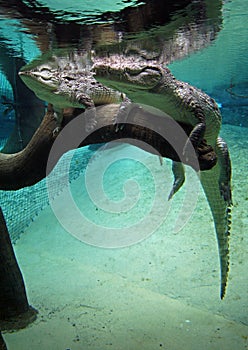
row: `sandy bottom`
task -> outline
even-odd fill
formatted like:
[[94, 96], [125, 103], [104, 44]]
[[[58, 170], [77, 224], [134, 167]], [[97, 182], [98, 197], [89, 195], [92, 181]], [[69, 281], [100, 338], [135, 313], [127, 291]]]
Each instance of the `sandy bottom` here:
[[[186, 349], [191, 350], [207, 349], [230, 350], [248, 349], [248, 262], [247, 255], [248, 237], [246, 233], [248, 224], [247, 211], [248, 190], [247, 177], [247, 129], [231, 126], [223, 126], [223, 133], [231, 152], [233, 164], [233, 186], [234, 200], [232, 234], [230, 243], [231, 267], [226, 298], [221, 302], [219, 298], [219, 263], [213, 223], [207, 202], [194, 172], [187, 168], [187, 180], [185, 185], [168, 204], [167, 199], [172, 182], [169, 160], [161, 166], [157, 157], [127, 146], [116, 147], [98, 154], [88, 174], [87, 188], [91, 193], [91, 201], [100, 198], [98, 203], [92, 204], [85, 188], [85, 177], [81, 176], [71, 184], [71, 192], [78, 207], [83, 214], [76, 219], [65, 191], [53, 201], [53, 206], [61, 214], [56, 216], [48, 206], [25, 232], [14, 247], [25, 281], [30, 304], [39, 311], [38, 319], [26, 329], [16, 332], [3, 334], [9, 350], [103, 350], [107, 349], [124, 350]], [[112, 164], [103, 179], [104, 186], [100, 187], [92, 181], [94, 172], [99, 175], [97, 169], [103, 169], [105, 163], [110, 164], [113, 157], [125, 161]], [[135, 180], [126, 184], [124, 193], [122, 187], [129, 175]], [[89, 241], [93, 244], [114, 248], [108, 249], [84, 243]], [[132, 165], [126, 158], [130, 156], [134, 159]], [[110, 200], [101, 193], [103, 187]], [[115, 241], [116, 234], [124, 233], [124, 238], [120, 235]], [[65, 230], [60, 222], [69, 226]], [[75, 232], [83, 242], [73, 236]], [[128, 242], [140, 241], [128, 246]], [[105, 238], [101, 240], [101, 229]], [[142, 221], [142, 216], [150, 219]], [[152, 169], [152, 176], [147, 169]], [[72, 220], [66, 221], [66, 216]]]

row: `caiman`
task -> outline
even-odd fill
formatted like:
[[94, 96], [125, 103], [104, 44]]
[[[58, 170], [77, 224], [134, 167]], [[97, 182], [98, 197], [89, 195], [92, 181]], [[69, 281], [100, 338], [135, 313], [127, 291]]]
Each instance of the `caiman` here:
[[[220, 298], [224, 299], [229, 269], [229, 237], [230, 233], [232, 197], [231, 192], [231, 162], [227, 145], [219, 135], [221, 124], [221, 114], [215, 101], [202, 91], [184, 82], [177, 80], [167, 67], [163, 67], [154, 60], [144, 60], [136, 55], [130, 56], [118, 54], [107, 57], [93, 57], [93, 65], [89, 63], [87, 56], [74, 55], [66, 59], [53, 55], [51, 60], [34, 61], [23, 68], [21, 73], [25, 83], [42, 99], [52, 103], [60, 108], [85, 106], [93, 108], [98, 104], [121, 103], [120, 112], [116, 117], [115, 124], [128, 123], [128, 114], [123, 112], [130, 100], [138, 104], [147, 105], [160, 109], [175, 120], [192, 126], [192, 130], [184, 148], [185, 155], [191, 142], [197, 153], [197, 148], [203, 140], [214, 149], [217, 156], [217, 163], [212, 169], [199, 172], [201, 184], [204, 190], [213, 216], [217, 238], [219, 251], [221, 272], [221, 285]], [[172, 168], [174, 175], [173, 187], [169, 199], [177, 192], [184, 182], [185, 177], [183, 164], [179, 162], [173, 162]], [[89, 124], [89, 130], [95, 123], [93, 115]]]
[[[186, 154], [190, 141], [196, 151], [203, 138], [207, 144], [212, 146], [218, 158], [216, 165], [212, 169], [205, 171], [200, 171], [200, 180], [205, 193], [213, 216], [217, 238], [219, 251], [221, 272], [221, 285], [220, 296], [222, 300], [225, 295], [227, 281], [229, 269], [229, 240], [231, 221], [232, 196], [231, 191], [231, 162], [227, 145], [225, 141], [219, 136], [222, 120], [220, 111], [216, 102], [204, 92], [184, 82], [177, 80], [168, 68], [159, 63], [155, 60], [147, 60], [136, 54], [131, 55], [117, 54], [113, 54], [108, 57], [95, 57], [94, 62], [93, 69], [96, 74], [96, 79], [106, 86], [123, 91], [133, 102], [155, 107], [163, 111], [178, 122], [184, 122], [192, 126], [192, 130], [183, 150]], [[172, 168], [174, 175], [174, 184], [169, 199], [177, 192], [184, 182], [185, 177], [183, 164], [178, 162], [173, 162]], [[117, 118], [116, 123], [122, 122]]]
[[22, 68], [19, 74], [26, 85], [42, 100], [47, 102], [51, 102], [58, 118], [61, 118], [63, 109], [72, 107], [77, 108], [86, 109], [86, 131], [92, 131], [96, 126], [95, 107], [99, 105], [114, 103], [120, 103], [120, 113], [129, 100], [124, 93], [115, 90], [104, 86], [94, 78], [94, 74], [90, 68], [91, 64], [90, 56], [87, 52], [78, 54], [75, 52], [61, 54], [61, 51], [59, 55], [47, 53], [37, 58]]

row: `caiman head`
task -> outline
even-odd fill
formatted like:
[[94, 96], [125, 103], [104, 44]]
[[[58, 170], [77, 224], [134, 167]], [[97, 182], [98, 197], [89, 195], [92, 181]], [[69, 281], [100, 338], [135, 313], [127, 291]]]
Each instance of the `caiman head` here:
[[[50, 53], [42, 55], [20, 69], [19, 75], [25, 84], [35, 93], [37, 97], [44, 101], [46, 101], [63, 108], [67, 107], [66, 96], [62, 96], [61, 89], [62, 86], [66, 86], [67, 82], [72, 82], [78, 80], [78, 72], [85, 75], [87, 80], [89, 75], [94, 76], [90, 71], [90, 61], [86, 55], [77, 55], [73, 53], [65, 53], [58, 55], [55, 53]], [[64, 102], [66, 106], [62, 106]]]
[[24, 83], [33, 91], [34, 91], [39, 98], [45, 101], [50, 101], [51, 93], [55, 91], [59, 84], [59, 77], [56, 70], [50, 62], [46, 63], [43, 63], [33, 67], [28, 65], [24, 66], [19, 73], [20, 76]]
[[19, 75], [25, 84], [42, 100], [46, 101], [50, 101], [51, 95], [58, 87], [61, 79], [61, 75], [58, 62], [57, 57], [53, 55], [46, 55], [48, 54], [40, 56], [25, 66], [20, 69]]
[[[93, 60], [94, 62], [92, 69], [96, 75], [95, 76], [96, 80], [97, 80], [103, 84], [113, 88], [125, 91], [128, 96], [128, 90], [151, 90], [157, 86], [161, 81], [164, 76], [164, 71], [168, 68], [163, 68], [154, 62], [150, 62], [145, 60], [135, 59], [131, 56], [116, 55], [109, 58], [105, 57], [103, 58], [96, 58]], [[170, 74], [169, 68], [167, 73]]]

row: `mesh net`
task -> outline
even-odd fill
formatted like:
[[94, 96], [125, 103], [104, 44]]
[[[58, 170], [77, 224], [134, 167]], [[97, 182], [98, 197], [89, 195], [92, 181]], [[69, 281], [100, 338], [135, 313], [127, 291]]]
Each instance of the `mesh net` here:
[[[12, 242], [15, 243], [27, 226], [39, 215], [40, 211], [46, 207], [49, 203], [47, 188], [46, 183], [46, 178], [35, 185], [14, 191], [0, 191], [0, 202]], [[97, 146], [86, 147], [69, 152], [62, 157], [51, 174], [52, 178], [51, 182], [52, 186], [49, 186], [50, 196], [54, 197], [58, 195], [68, 183], [72, 181], [85, 171], [88, 162], [95, 150], [99, 147]], [[0, 95], [0, 152], [6, 143], [15, 126], [15, 117], [13, 92], [12, 87], [6, 78], [4, 74], [0, 72], [0, 86], [1, 90]], [[71, 161], [69, 175], [69, 180], [65, 164], [67, 164], [69, 158]], [[71, 153], [73, 151], [73, 158]]]
[[15, 113], [13, 107], [14, 102], [13, 99], [13, 94], [11, 85], [9, 83], [3, 74], [0, 71], [0, 84], [1, 88], [0, 101], [0, 126], [1, 124], [0, 131], [0, 150], [3, 148], [7, 140], [9, 135], [13, 129], [14, 128], [15, 120]]
[[[39, 214], [41, 210], [45, 208], [49, 203], [48, 193], [45, 178], [35, 185], [14, 191], [0, 191], [1, 205], [9, 231], [11, 239], [13, 243], [17, 240], [24, 231], [26, 227], [32, 223]], [[49, 189], [50, 197], [54, 197], [58, 195], [68, 183], [68, 174], [66, 170], [66, 165], [70, 160], [69, 182], [71, 182], [84, 172], [88, 163], [94, 152], [89, 147], [85, 147], [67, 153], [62, 157], [50, 175], [51, 179], [49, 183]], [[71, 152], [73, 152], [73, 158], [71, 153]]]

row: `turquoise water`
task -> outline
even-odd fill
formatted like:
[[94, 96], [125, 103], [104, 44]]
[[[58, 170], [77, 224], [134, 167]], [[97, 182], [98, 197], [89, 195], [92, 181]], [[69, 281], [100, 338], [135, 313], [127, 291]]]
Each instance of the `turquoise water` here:
[[216, 39], [211, 46], [187, 58], [182, 62], [176, 62], [171, 65], [171, 69], [183, 80], [189, 81], [195, 85], [201, 85], [201, 88], [211, 93], [217, 93], [216, 89], [220, 89], [219, 93], [225, 93], [225, 88], [228, 88], [232, 83], [238, 89], [242, 90], [239, 94], [247, 96], [247, 70], [247, 42], [248, 28], [244, 24], [248, 15], [244, 12], [245, 2], [240, 1], [230, 2], [225, 3], [222, 10], [223, 18], [222, 30], [218, 34]]
[[[9, 349], [59, 350], [72, 349], [88, 350], [190, 349], [247, 349], [248, 332], [247, 235], [247, 137], [248, 117], [247, 2], [242, 0], [214, 1], [196, 1], [168, 2], [168, 7], [161, 1], [136, 1], [102, 2], [97, 8], [94, 1], [71, 3], [67, 2], [47, 1], [0, 4], [0, 79], [1, 83], [0, 118], [0, 146], [3, 153], [15, 153], [25, 148], [41, 121], [48, 101], [41, 101], [19, 82], [17, 73], [22, 66], [42, 53], [67, 47], [121, 52], [128, 47], [148, 50], [155, 58], [159, 54], [162, 61], [167, 64], [176, 77], [205, 91], [219, 103], [223, 119], [222, 136], [227, 142], [232, 159], [233, 199], [233, 219], [230, 244], [230, 272], [226, 298], [219, 301], [219, 265], [214, 228], [209, 207], [194, 171], [187, 167], [185, 184], [170, 202], [166, 201], [172, 185], [171, 161], [157, 157], [132, 146], [121, 144], [88, 146], [71, 152], [64, 156], [49, 179], [44, 179], [35, 185], [16, 191], [0, 191], [1, 203], [17, 258], [23, 274], [29, 301], [39, 312], [38, 319], [26, 329], [13, 333], [2, 333]], [[73, 199], [77, 212], [70, 207], [68, 193]]]
[[248, 30], [245, 24], [247, 14], [244, 8], [246, 6], [245, 2], [239, 1], [234, 2], [230, 1], [223, 6], [223, 26], [216, 39], [209, 47], [194, 54], [186, 58], [182, 61], [174, 62], [170, 67], [177, 77], [194, 85], [199, 87], [214, 97], [221, 103], [222, 107], [223, 122], [247, 127], [247, 100], [248, 92], [247, 79], [248, 75], [247, 70], [247, 42]]

